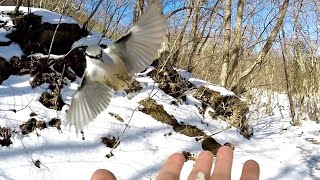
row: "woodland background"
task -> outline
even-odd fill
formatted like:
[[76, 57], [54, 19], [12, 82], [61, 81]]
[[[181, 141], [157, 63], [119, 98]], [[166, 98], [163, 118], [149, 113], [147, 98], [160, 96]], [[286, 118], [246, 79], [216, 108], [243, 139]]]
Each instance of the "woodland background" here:
[[[319, 103], [320, 82], [319, 69], [319, 52], [320, 2], [316, 0], [273, 0], [269, 1], [257, 0], [164, 0], [163, 5], [164, 13], [169, 19], [169, 32], [160, 57], [164, 63], [185, 69], [197, 77], [223, 86], [239, 95], [243, 95], [250, 99], [250, 90], [259, 89], [267, 92], [270, 99], [275, 91], [285, 93], [289, 96], [292, 122], [296, 126], [303, 118], [303, 114], [308, 116], [316, 122], [320, 122]], [[86, 29], [100, 32], [110, 39], [116, 39], [127, 30], [128, 26], [138, 19], [145, 9], [148, 0], [90, 0], [68, 0], [64, 1], [56, 0], [36, 0], [22, 1], [2, 0], [0, 5], [10, 5], [40, 7], [74, 17]], [[262, 105], [269, 109], [273, 108], [267, 103]]]

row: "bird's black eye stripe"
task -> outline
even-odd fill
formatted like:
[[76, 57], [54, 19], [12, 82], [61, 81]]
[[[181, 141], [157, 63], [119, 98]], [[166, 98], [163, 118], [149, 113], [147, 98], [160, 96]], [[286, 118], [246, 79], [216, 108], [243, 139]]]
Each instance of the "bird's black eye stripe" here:
[[100, 54], [96, 55], [97, 56], [90, 55], [87, 53], [85, 53], [85, 55], [92, 59], [96, 59], [97, 60], [102, 61], [102, 50], [100, 50]]

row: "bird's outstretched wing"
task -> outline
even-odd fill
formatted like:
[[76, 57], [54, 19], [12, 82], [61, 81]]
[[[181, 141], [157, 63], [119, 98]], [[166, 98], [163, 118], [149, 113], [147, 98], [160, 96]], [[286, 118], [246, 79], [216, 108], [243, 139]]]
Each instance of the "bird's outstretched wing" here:
[[112, 96], [112, 89], [105, 84], [98, 82], [92, 81], [84, 76], [81, 85], [78, 90], [75, 94], [72, 100], [70, 108], [67, 112], [67, 117], [66, 117], [68, 125], [75, 125], [76, 131], [82, 131], [84, 126], [85, 126], [90, 122], [94, 120], [96, 116], [106, 109], [109, 103]]
[[132, 75], [136, 73], [140, 72], [146, 68], [151, 65], [156, 56], [158, 51], [161, 47], [165, 36], [167, 32], [167, 28], [166, 19], [162, 14], [162, 9], [159, 0], [154, 0], [149, 6], [145, 13], [141, 17], [129, 30], [127, 34], [119, 39], [112, 45], [111, 50], [118, 51], [115, 53], [119, 54], [125, 63], [130, 74]]

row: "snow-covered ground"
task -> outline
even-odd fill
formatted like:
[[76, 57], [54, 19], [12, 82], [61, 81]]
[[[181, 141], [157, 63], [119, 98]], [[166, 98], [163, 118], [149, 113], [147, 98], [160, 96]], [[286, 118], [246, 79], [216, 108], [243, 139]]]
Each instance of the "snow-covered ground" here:
[[[0, 179], [88, 179], [96, 169], [103, 168], [111, 170], [118, 179], [155, 179], [158, 171], [165, 159], [172, 153], [186, 151], [197, 154], [202, 150], [201, 145], [194, 137], [188, 137], [173, 131], [172, 126], [159, 122], [148, 115], [136, 110], [139, 101], [151, 96], [171, 115], [175, 117], [179, 122], [196, 126], [208, 135], [219, 132], [229, 126], [226, 122], [218, 119], [213, 119], [206, 113], [204, 117], [200, 115], [196, 106], [201, 103], [193, 97], [189, 91], [186, 103], [183, 102], [177, 106], [170, 103], [175, 99], [159, 90], [151, 78], [142, 75], [135, 78], [145, 86], [138, 94], [131, 98], [127, 98], [123, 93], [117, 93], [111, 101], [110, 106], [95, 119], [85, 130], [85, 141], [81, 136], [76, 134], [74, 129], [63, 126], [61, 132], [57, 128], [51, 127], [36, 131], [24, 136], [18, 133], [13, 133], [12, 145], [8, 147], [0, 147]], [[235, 145], [235, 152], [232, 179], [239, 179], [243, 162], [249, 159], [254, 159], [260, 164], [261, 172], [261, 179], [320, 179], [320, 125], [307, 119], [298, 127], [291, 126], [289, 113], [288, 102], [285, 95], [276, 92], [272, 101], [272, 115], [265, 114], [264, 109], [256, 104], [252, 104], [248, 118], [253, 131], [253, 137], [249, 140], [242, 137], [234, 127], [212, 136], [216, 141], [222, 144], [228, 142]], [[11, 76], [0, 85], [0, 126], [10, 128], [16, 131], [20, 131], [19, 126], [30, 119], [30, 112], [37, 113], [36, 119], [43, 120], [47, 122], [56, 117], [63, 118], [66, 113], [47, 109], [38, 100], [41, 94], [48, 89], [48, 84], [32, 89], [29, 83], [31, 78], [28, 74], [23, 76]], [[212, 89], [219, 91], [223, 95], [234, 94], [223, 88], [192, 77], [192, 76], [184, 71], [179, 71], [195, 85], [206, 85]], [[113, 150], [114, 157], [106, 158], [111, 149], [107, 147], [100, 141], [103, 136], [122, 137], [119, 146]], [[69, 84], [62, 91], [62, 98], [68, 104], [79, 83], [79, 78], [77, 81]], [[181, 179], [186, 179], [194, 162], [189, 160], [185, 164], [182, 171]], [[21, 53], [19, 48], [13, 47], [12, 52], [0, 46], [0, 57], [5, 51], [8, 59], [12, 58], [7, 54]], [[255, 101], [263, 103], [266, 99], [265, 94], [254, 93], [259, 100]], [[44, 14], [46, 22], [51, 16], [49, 12], [37, 9], [37, 13]], [[125, 121], [121, 122], [109, 114], [111, 112], [117, 114]], [[40, 162], [40, 168], [35, 166], [36, 161]], [[0, 31], [0, 39], [4, 36], [4, 32]], [[72, 20], [63, 17], [67, 22]], [[61, 19], [58, 14], [55, 19]], [[17, 112], [9, 111], [14, 108]]]
[[[153, 89], [154, 82], [147, 77], [136, 78], [145, 84], [144, 90], [130, 100], [123, 96], [117, 95], [112, 99], [111, 105], [92, 122], [85, 131], [85, 140], [81, 140], [81, 135], [77, 135], [73, 129], [62, 128], [62, 132], [52, 127], [23, 136], [16, 134], [12, 138], [13, 144], [9, 147], [0, 147], [0, 177], [6, 179], [71, 179], [88, 179], [94, 170], [100, 168], [106, 168], [114, 172], [119, 179], [147, 179], [154, 178], [166, 157], [175, 152], [188, 151], [197, 155], [201, 150], [201, 144], [192, 138], [174, 132], [171, 126], [162, 123], [139, 111], [134, 111], [140, 101], [151, 95], [158, 103], [163, 105], [166, 111], [171, 114], [180, 122], [187, 124], [195, 125], [199, 128], [204, 130], [208, 135], [220, 131], [228, 126], [224, 121], [211, 119], [207, 114], [204, 119], [193, 104], [199, 103], [190, 94], [188, 98], [189, 104], [182, 103], [179, 107], [169, 104], [173, 98], [157, 88]], [[262, 112], [252, 113], [249, 118], [250, 124], [254, 131], [253, 137], [249, 140], [245, 139], [233, 128], [224, 131], [212, 137], [220, 143], [230, 142], [235, 145], [235, 157], [233, 169], [233, 176], [236, 180], [241, 172], [241, 166], [247, 159], [255, 159], [261, 166], [261, 179], [315, 179], [320, 178], [320, 152], [319, 143], [320, 125], [308, 120], [302, 122], [301, 127], [294, 127], [290, 125], [288, 104], [284, 95], [278, 94], [272, 103], [278, 105], [273, 109], [274, 115], [261, 117]], [[44, 107], [37, 99], [46, 88], [46, 84], [33, 90], [29, 84], [30, 76], [12, 76], [0, 85], [0, 126], [18, 129], [19, 125], [28, 120], [31, 112], [38, 114], [37, 119], [48, 121], [52, 118], [57, 117], [57, 113]], [[100, 142], [102, 136], [120, 137], [127, 123], [128, 125], [119, 145], [113, 152], [114, 156], [110, 158], [104, 157], [110, 153], [110, 149]], [[64, 100], [70, 99], [78, 83], [72, 83], [63, 92]], [[185, 179], [192, 167], [193, 161], [187, 161], [180, 176]], [[109, 115], [109, 111], [115, 113], [124, 119], [123, 123]], [[41, 164], [39, 168], [34, 165], [35, 160], [40, 160]], [[13, 109], [21, 110], [16, 113], [2, 110]], [[202, 124], [201, 120], [209, 124], [209, 126]], [[170, 136], [164, 136], [170, 132], [174, 134]], [[64, 116], [59, 111], [58, 116]]]

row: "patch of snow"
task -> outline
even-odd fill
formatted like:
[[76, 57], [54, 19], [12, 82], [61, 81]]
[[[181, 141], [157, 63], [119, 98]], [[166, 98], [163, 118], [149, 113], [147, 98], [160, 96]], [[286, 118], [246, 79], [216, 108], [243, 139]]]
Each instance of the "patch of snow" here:
[[[61, 23], [73, 24], [77, 24], [76, 20], [68, 16], [61, 16], [61, 14], [50, 11], [45, 9], [39, 8], [31, 8], [31, 13], [35, 13], [34, 14], [42, 17], [42, 23], [58, 24]], [[10, 12], [14, 11], [15, 7], [16, 6], [0, 6], [0, 11], [5, 12]], [[28, 12], [28, 7], [23, 7], [22, 5], [19, 9], [19, 11], [25, 14], [29, 13]], [[60, 20], [61, 17], [61, 22]]]
[[[188, 137], [174, 132], [171, 126], [160, 122], [145, 114], [135, 109], [139, 106], [138, 102], [148, 97], [152, 97], [180, 122], [196, 126], [201, 129], [208, 135], [213, 134], [213, 138], [222, 144], [228, 142], [235, 145], [235, 151], [232, 177], [237, 180], [240, 176], [243, 163], [249, 159], [255, 159], [261, 166], [261, 179], [313, 179], [319, 177], [319, 160], [320, 149], [317, 144], [313, 144], [307, 140], [313, 138], [318, 141], [320, 125], [309, 121], [304, 121], [301, 127], [292, 127], [289, 120], [287, 103], [281, 95], [274, 99], [274, 104], [280, 104], [282, 108], [274, 108], [274, 115], [263, 117], [254, 121], [249, 122], [254, 131], [253, 137], [249, 140], [242, 137], [235, 128], [228, 128], [228, 123], [218, 119], [212, 119], [207, 113], [203, 118], [194, 105], [199, 103], [188, 94], [191, 103], [182, 103], [177, 106], [171, 105], [171, 101], [175, 99], [158, 89], [149, 77], [138, 77], [137, 80], [141, 80], [146, 85], [141, 92], [130, 100], [118, 93], [112, 98], [110, 106], [97, 117], [85, 130], [85, 140], [81, 140], [80, 136], [76, 134], [74, 129], [68, 130], [64, 128], [61, 132], [51, 127], [31, 133], [26, 136], [16, 135], [12, 137], [13, 143], [11, 147], [1, 147], [0, 161], [1, 165], [0, 170], [1, 177], [15, 179], [71, 179], [88, 179], [96, 169], [103, 168], [111, 170], [118, 179], [154, 179], [164, 160], [171, 154], [175, 152], [187, 151], [197, 154], [201, 151], [201, 144], [192, 137]], [[19, 130], [19, 125], [28, 120], [29, 114], [33, 111], [37, 113], [40, 118], [46, 121], [57, 116], [55, 111], [45, 108], [37, 100], [41, 93], [46, 90], [47, 85], [32, 89], [29, 84], [30, 76], [12, 76], [0, 86], [0, 109], [14, 108], [18, 109], [26, 106], [31, 99], [29, 107], [16, 113], [10, 112], [1, 112], [0, 119], [1, 125]], [[102, 136], [120, 137], [128, 123], [127, 128], [118, 147], [113, 151], [114, 156], [109, 159], [105, 157], [111, 150], [100, 142]], [[69, 102], [78, 85], [80, 77], [77, 81], [64, 88], [62, 93], [64, 101]], [[181, 175], [182, 179], [186, 178], [192, 168], [193, 161], [187, 161], [184, 166]], [[120, 122], [110, 115], [109, 111], [115, 113], [124, 119], [124, 122]], [[35, 167], [33, 161], [40, 160], [40, 168]], [[63, 116], [64, 112], [58, 112], [59, 117]], [[172, 136], [164, 136], [171, 132]], [[214, 134], [223, 130], [220, 134]]]
[[88, 37], [83, 37], [77, 41], [72, 45], [71, 49], [73, 49], [77, 47], [86, 46], [99, 45], [97, 44], [110, 45], [112, 42], [112, 40], [102, 36], [100, 33], [95, 33], [95, 32], [90, 35], [86, 36]]
[[14, 56], [20, 57], [24, 54], [23, 53], [19, 45], [15, 43], [13, 43], [8, 46], [6, 46], [0, 47], [0, 57], [2, 57], [6, 59], [8, 61]]
[[6, 25], [7, 28], [10, 28], [8, 29], [6, 29], [3, 27], [0, 28], [0, 42], [9, 42], [10, 40], [10, 39], [6, 37], [6, 35], [12, 32], [13, 22], [10, 16], [9, 15], [1, 14], [0, 15], [0, 22], [3, 22], [3, 25]]
[[234, 96], [235, 94], [233, 92], [226, 89], [225, 88], [215, 84], [213, 84], [209, 82], [199, 79], [193, 77], [192, 74], [185, 70], [183, 70], [175, 68], [177, 71], [178, 72], [186, 79], [198, 88], [198, 87], [203, 86], [204, 86], [210, 89], [211, 90], [215, 91], [220, 93], [220, 95], [225, 96]]
[[6, 37], [7, 33], [8, 35], [10, 31], [5, 30], [4, 28], [0, 28], [0, 42], [7, 42], [12, 41], [10, 39]]

